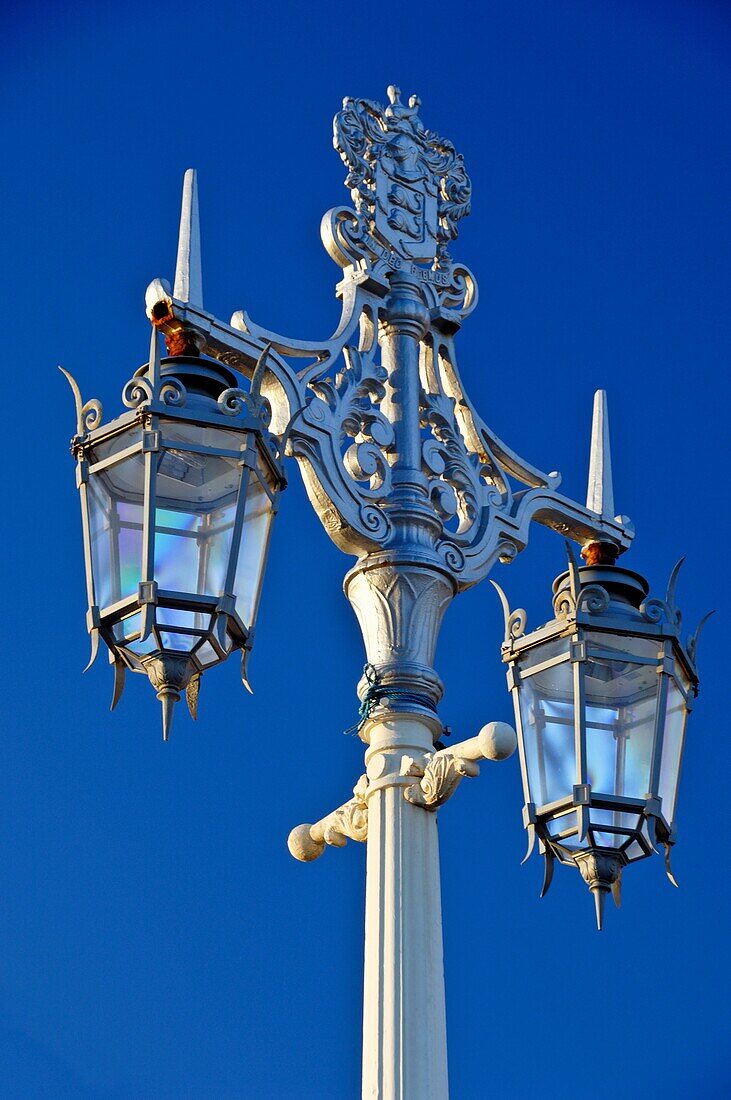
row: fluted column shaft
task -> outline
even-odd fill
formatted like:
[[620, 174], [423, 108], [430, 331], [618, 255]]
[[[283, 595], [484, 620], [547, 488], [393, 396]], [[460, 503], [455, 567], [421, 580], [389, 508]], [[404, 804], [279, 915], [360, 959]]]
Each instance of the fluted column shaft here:
[[400, 774], [404, 754], [419, 758], [432, 747], [435, 722], [414, 714], [394, 714], [369, 724], [370, 745], [366, 757], [369, 778], [365, 929], [362, 1097], [370, 1100], [445, 1100], [448, 1095], [446, 1033], [437, 816], [409, 803], [403, 796], [403, 788], [415, 781]]

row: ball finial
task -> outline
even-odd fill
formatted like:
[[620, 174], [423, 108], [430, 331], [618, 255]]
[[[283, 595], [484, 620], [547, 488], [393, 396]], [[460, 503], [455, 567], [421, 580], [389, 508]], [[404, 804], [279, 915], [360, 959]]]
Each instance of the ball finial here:
[[296, 827], [290, 832], [287, 843], [291, 855], [299, 861], [308, 862], [318, 858], [324, 852], [325, 844], [314, 839], [311, 834], [311, 827], [308, 823]]
[[513, 727], [504, 722], [491, 722], [482, 727], [478, 735], [480, 743], [480, 748], [485, 758], [490, 760], [497, 761], [509, 758], [514, 752], [517, 746], [517, 737]]

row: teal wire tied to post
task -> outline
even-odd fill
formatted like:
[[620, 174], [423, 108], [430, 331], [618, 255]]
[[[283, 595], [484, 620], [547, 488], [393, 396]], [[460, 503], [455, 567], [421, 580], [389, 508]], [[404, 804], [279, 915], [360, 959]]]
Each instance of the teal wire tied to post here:
[[418, 693], [393, 689], [381, 684], [377, 671], [371, 663], [367, 662], [364, 666], [363, 673], [369, 685], [364, 694], [358, 711], [359, 721], [343, 731], [343, 735], [359, 734], [375, 707], [384, 699], [399, 699], [409, 703], [431, 708], [431, 701], [427, 696]]

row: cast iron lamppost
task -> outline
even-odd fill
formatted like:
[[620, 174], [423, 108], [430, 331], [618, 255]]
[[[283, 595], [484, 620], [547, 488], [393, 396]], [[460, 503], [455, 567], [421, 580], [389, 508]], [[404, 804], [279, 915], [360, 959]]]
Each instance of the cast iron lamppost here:
[[[259, 327], [242, 310], [226, 324], [203, 309], [195, 172], [186, 173], [175, 286], [156, 278], [145, 295], [153, 332], [150, 359], [122, 390], [127, 413], [105, 425], [98, 401], [83, 402], [76, 383], [77, 431], [73, 441], [82, 506], [92, 661], [102, 637], [115, 669], [114, 706], [127, 670], [147, 674], [161, 700], [166, 738], [174, 703], [184, 690], [194, 714], [201, 673], [240, 649], [244, 681], [284, 455], [296, 458], [312, 505], [335, 544], [355, 558], [344, 585], [363, 632], [367, 662], [359, 690], [366, 768], [348, 801], [313, 825], [301, 825], [289, 835], [290, 852], [305, 862], [349, 838], [367, 842], [363, 1096], [383, 1100], [444, 1100], [448, 1090], [436, 812], [465, 776], [478, 775], [480, 759], [503, 760], [519, 745], [530, 853], [536, 839], [546, 861], [545, 893], [555, 860], [577, 867], [596, 897], [599, 927], [607, 891], [618, 897], [622, 868], [665, 845], [668, 871], [686, 716], [697, 688], [696, 636], [683, 647], [674, 600], [675, 571], [665, 601], [648, 600], [645, 580], [615, 563], [634, 535], [629, 520], [614, 513], [604, 392], [596, 396], [587, 506], [559, 494], [560, 475], [543, 473], [518, 456], [482, 421], [464, 391], [457, 368], [455, 334], [477, 304], [477, 282], [447, 251], [470, 207], [471, 184], [453, 144], [422, 127], [416, 95], [405, 106], [392, 86], [388, 106], [348, 97], [334, 120], [334, 143], [345, 164], [353, 207], [336, 207], [322, 218], [322, 242], [344, 273], [337, 289], [343, 312], [335, 335], [318, 343], [290, 339]], [[509, 563], [526, 544], [533, 519], [578, 544], [584, 560], [555, 581], [554, 620], [526, 637], [524, 611], [511, 612], [501, 591], [507, 623], [503, 648], [519, 729], [491, 722], [472, 739], [442, 749], [437, 709], [443, 686], [432, 665], [442, 617], [454, 596], [485, 578], [496, 560]], [[158, 333], [165, 336], [169, 356], [159, 359]]]

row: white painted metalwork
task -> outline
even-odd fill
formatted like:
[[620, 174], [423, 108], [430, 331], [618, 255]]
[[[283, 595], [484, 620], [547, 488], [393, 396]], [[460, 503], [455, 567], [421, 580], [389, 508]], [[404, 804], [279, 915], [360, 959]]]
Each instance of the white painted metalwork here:
[[[483, 579], [497, 559], [508, 563], [526, 546], [532, 520], [552, 528], [585, 548], [599, 547], [613, 558], [628, 548], [634, 532], [625, 517], [614, 518], [608, 427], [603, 392], [595, 402], [589, 494], [585, 507], [560, 493], [560, 474], [540, 471], [500, 439], [472, 405], [457, 367], [456, 335], [478, 304], [477, 280], [449, 251], [471, 204], [471, 184], [461, 156], [450, 142], [422, 125], [417, 95], [403, 103], [399, 89], [391, 86], [386, 107], [370, 99], [346, 98], [334, 121], [334, 144], [345, 166], [352, 206], [336, 206], [321, 220], [323, 246], [343, 271], [337, 287], [342, 313], [335, 333], [321, 340], [293, 339], [261, 326], [240, 309], [227, 324], [203, 308], [197, 187], [194, 171], [186, 172], [174, 290], [162, 279], [153, 280], [145, 294], [148, 317], [173, 345], [184, 344], [251, 379], [271, 415], [270, 438], [297, 461], [312, 504], [330, 538], [356, 561], [345, 578], [345, 591], [362, 629], [367, 663], [359, 688], [366, 769], [350, 800], [316, 823], [294, 829], [288, 842], [294, 857], [308, 862], [329, 846], [367, 838], [363, 1096], [372, 1100], [444, 1100], [448, 1092], [436, 809], [453, 793], [462, 777], [476, 775], [478, 759], [503, 759], [515, 744], [511, 729], [493, 724], [468, 741], [444, 751], [437, 708], [443, 689], [433, 662], [442, 618], [454, 596]], [[519, 645], [526, 614], [506, 611], [506, 645]], [[76, 397], [80, 436], [96, 421], [97, 407]], [[574, 601], [574, 613], [597, 594], [587, 589], [559, 596]]]
[[188, 169], [184, 176], [183, 193], [177, 258], [173, 294], [177, 298], [199, 308], [203, 308], [202, 283], [202, 268], [198, 196], [197, 191], [197, 175], [195, 169]]
[[586, 507], [602, 516], [614, 516], [614, 500], [608, 416], [607, 412], [606, 393], [603, 389], [595, 393], [594, 401], [588, 487]]

